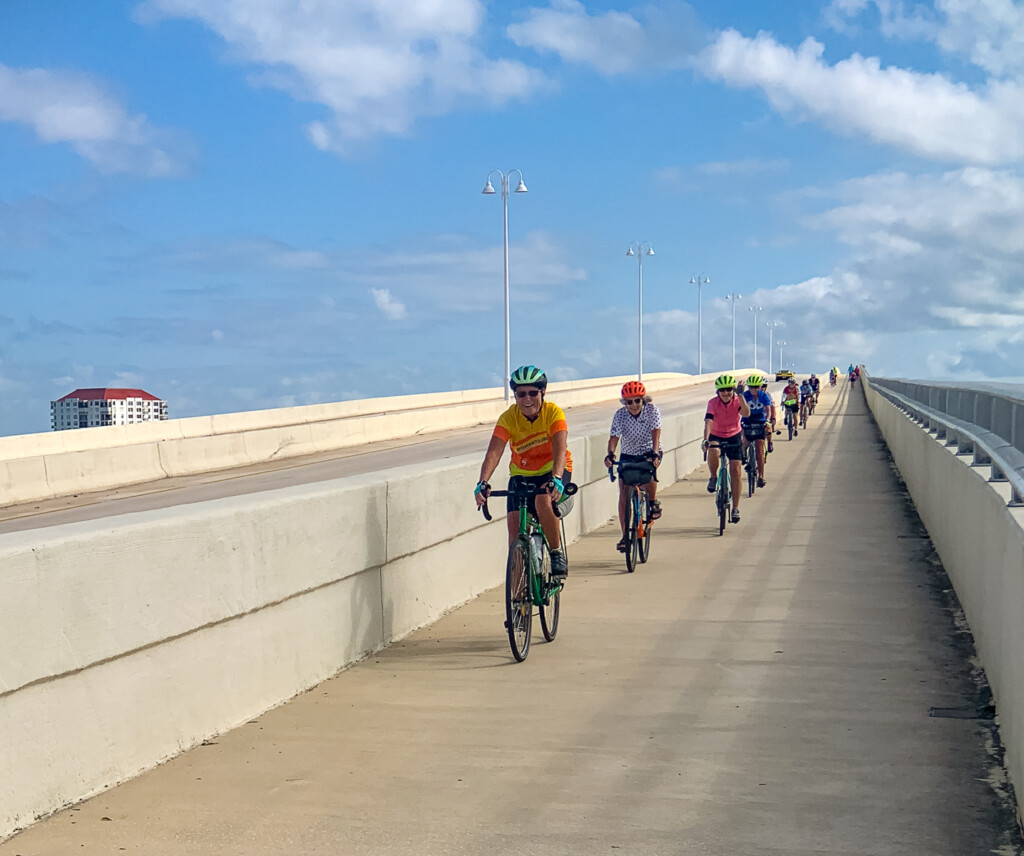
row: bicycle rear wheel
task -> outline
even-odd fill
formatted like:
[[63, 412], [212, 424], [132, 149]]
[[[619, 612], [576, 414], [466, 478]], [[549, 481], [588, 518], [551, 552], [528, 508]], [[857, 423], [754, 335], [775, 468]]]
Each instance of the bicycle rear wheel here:
[[650, 513], [649, 508], [648, 497], [646, 491], [641, 488], [639, 490], [639, 518], [642, 528], [642, 536], [638, 538], [638, 556], [640, 563], [646, 563], [649, 556], [650, 546], [651, 530], [649, 517]]
[[748, 480], [748, 498], [754, 495], [756, 484], [757, 463], [756, 456], [756, 441], [752, 441], [746, 448], [744, 463], [746, 468]]
[[626, 568], [628, 573], [634, 573], [639, 559], [639, 546], [637, 532], [637, 503], [635, 493], [636, 488], [631, 488], [626, 503], [626, 524], [625, 535], [627, 542], [625, 553]]
[[[552, 585], [550, 575], [550, 555], [541, 538], [539, 574], [544, 596], [542, 603], [538, 607], [538, 613], [542, 632], [546, 641], [553, 641], [557, 633], [560, 609], [561, 584]], [[564, 527], [563, 530], [563, 551], [564, 549]]]
[[513, 656], [517, 662], [522, 662], [528, 655], [532, 630], [533, 605], [529, 584], [529, 549], [525, 539], [518, 538], [510, 545], [507, 564], [505, 594], [506, 620], [505, 624]]
[[718, 507], [719, 518], [720, 536], [723, 535], [726, 527], [728, 511], [730, 504], [729, 486], [728, 463], [723, 451], [720, 467], [718, 489], [716, 497], [716, 503]]

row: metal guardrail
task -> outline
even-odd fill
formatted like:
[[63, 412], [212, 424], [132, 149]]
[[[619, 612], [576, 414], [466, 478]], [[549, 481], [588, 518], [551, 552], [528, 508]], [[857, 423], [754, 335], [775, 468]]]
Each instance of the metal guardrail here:
[[957, 456], [971, 456], [973, 465], [991, 467], [990, 482], [1008, 482], [1011, 490], [1010, 507], [1024, 507], [1024, 453], [1005, 438], [981, 426], [939, 411], [892, 390], [884, 382], [868, 379], [873, 389], [901, 410], [906, 413], [926, 431], [945, 441], [946, 446], [957, 446]]
[[991, 432], [1003, 439], [1024, 453], [1024, 384], [981, 382], [966, 385], [962, 383], [918, 381], [900, 378], [870, 377], [873, 387], [881, 386], [936, 411]]

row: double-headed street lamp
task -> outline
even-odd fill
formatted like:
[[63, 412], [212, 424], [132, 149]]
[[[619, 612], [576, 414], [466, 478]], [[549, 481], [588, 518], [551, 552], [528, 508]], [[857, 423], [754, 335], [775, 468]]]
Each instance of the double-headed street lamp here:
[[754, 334], [753, 339], [753, 367], [757, 369], [757, 326], [758, 328], [757, 314], [763, 310], [763, 307], [757, 305], [753, 305], [747, 308], [754, 313], [754, 326], [753, 330]]
[[514, 169], [504, 173], [499, 170], [492, 170], [487, 176], [486, 184], [482, 191], [483, 194], [492, 195], [496, 192], [490, 181], [491, 176], [496, 174], [500, 176], [501, 192], [503, 207], [504, 261], [504, 315], [505, 337], [504, 392], [504, 398], [507, 404], [510, 399], [510, 333], [509, 310], [509, 276], [508, 253], [508, 216], [509, 180], [512, 173], [518, 173], [520, 177], [514, 193], [527, 193], [521, 170]]
[[732, 305], [732, 368], [734, 372], [736, 368], [736, 349], [735, 326], [735, 315], [736, 301], [742, 298], [742, 295], [738, 293], [729, 293], [725, 297]]
[[702, 274], [699, 274], [695, 277], [691, 277], [690, 284], [697, 284], [698, 292], [698, 374], [702, 374], [702, 321], [701, 290], [703, 285], [710, 283], [710, 278]]
[[627, 256], [636, 256], [638, 261], [638, 380], [642, 381], [643, 364], [642, 359], [642, 267], [644, 255], [651, 256], [655, 255], [650, 241], [632, 242], [627, 249]]
[[765, 325], [769, 330], [770, 335], [769, 358], [769, 364], [768, 371], [770, 376], [772, 373], [773, 357], [772, 353], [773, 347], [773, 337], [774, 329], [779, 326], [779, 321], [766, 321]]
[[780, 347], [780, 351], [779, 370], [781, 371], [784, 365], [783, 360], [783, 351], [784, 347], [788, 344], [786, 341], [780, 341], [779, 345]]

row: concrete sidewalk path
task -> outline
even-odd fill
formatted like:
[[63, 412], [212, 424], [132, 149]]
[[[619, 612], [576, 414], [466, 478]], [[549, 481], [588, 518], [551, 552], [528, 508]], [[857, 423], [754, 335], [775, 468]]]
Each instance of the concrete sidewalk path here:
[[257, 720], [73, 809], [60, 813], [0, 845], [0, 856], [56, 854], [245, 854], [369, 854], [479, 856], [491, 854], [780, 855], [1021, 854], [1013, 797], [1004, 783], [995, 721], [985, 717], [986, 687], [972, 667], [973, 646], [919, 522], [900, 487], [859, 389], [827, 389], [808, 429], [791, 442], [778, 437], [765, 490], [742, 500], [742, 521], [720, 537], [703, 470], [663, 492], [664, 517], [655, 527], [650, 561], [630, 576], [614, 546], [619, 530], [611, 524], [573, 546], [559, 637], [545, 645], [537, 627], [528, 661], [513, 664], [502, 627], [502, 591], [495, 590]]

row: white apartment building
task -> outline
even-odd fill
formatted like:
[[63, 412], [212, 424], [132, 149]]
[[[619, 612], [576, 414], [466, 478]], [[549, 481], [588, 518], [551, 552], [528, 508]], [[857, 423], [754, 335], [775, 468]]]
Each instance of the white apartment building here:
[[89, 388], [76, 390], [51, 403], [51, 428], [56, 431], [110, 425], [120, 425], [167, 419], [167, 402], [139, 389]]

